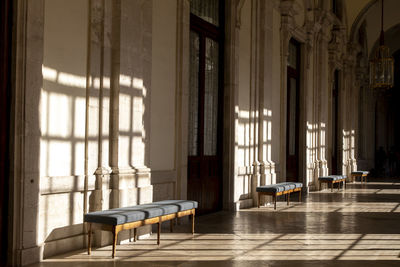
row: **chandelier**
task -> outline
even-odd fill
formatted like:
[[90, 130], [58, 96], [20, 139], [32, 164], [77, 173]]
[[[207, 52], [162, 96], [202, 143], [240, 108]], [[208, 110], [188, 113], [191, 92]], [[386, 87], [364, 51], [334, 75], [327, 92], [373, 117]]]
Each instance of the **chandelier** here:
[[387, 89], [393, 87], [394, 75], [394, 60], [391, 56], [388, 47], [384, 45], [383, 17], [383, 0], [382, 1], [382, 5], [381, 22], [380, 45], [375, 53], [375, 57], [370, 62], [370, 87], [375, 88]]

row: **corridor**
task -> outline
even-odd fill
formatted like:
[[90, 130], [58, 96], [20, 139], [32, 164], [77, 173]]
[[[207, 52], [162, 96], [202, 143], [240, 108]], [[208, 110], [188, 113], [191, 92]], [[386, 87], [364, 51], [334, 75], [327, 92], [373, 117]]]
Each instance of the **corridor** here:
[[258, 208], [245, 209], [238, 212], [221, 212], [196, 217], [196, 233], [194, 237], [189, 233], [189, 223], [184, 221], [170, 234], [166, 222], [161, 237], [161, 245], [157, 247], [155, 233], [149, 238], [133, 243], [118, 245], [116, 260], [111, 259], [111, 246], [97, 248], [92, 251], [92, 255], [88, 256], [84, 250], [46, 259], [41, 263], [31, 267], [70, 266], [238, 266], [372, 266], [400, 266], [400, 181], [374, 181], [364, 184], [356, 183], [347, 185], [346, 190], [326, 190], [308, 193], [301, 204], [297, 202], [297, 195], [293, 195], [291, 204], [287, 206], [282, 197], [278, 203], [276, 212], [271, 205]]

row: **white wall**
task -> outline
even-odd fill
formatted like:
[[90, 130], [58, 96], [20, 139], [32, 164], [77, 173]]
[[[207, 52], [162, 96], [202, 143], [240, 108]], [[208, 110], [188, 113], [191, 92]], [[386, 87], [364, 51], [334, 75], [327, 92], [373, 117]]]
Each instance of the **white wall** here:
[[176, 61], [176, 14], [177, 4], [175, 0], [168, 0], [158, 1], [153, 1], [153, 35], [152, 50], [153, 54], [152, 59], [152, 78], [151, 99], [151, 118], [150, 151], [150, 167], [154, 170], [172, 170], [174, 166], [175, 128], [175, 119]]

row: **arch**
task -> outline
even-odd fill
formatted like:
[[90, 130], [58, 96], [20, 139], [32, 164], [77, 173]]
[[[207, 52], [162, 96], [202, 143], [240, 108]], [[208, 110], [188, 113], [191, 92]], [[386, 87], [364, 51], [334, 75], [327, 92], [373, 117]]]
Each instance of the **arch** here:
[[364, 19], [371, 7], [377, 3], [379, 1], [377, 0], [371, 0], [361, 11], [357, 16], [355, 20], [351, 26], [350, 34], [349, 37], [349, 41], [352, 42], [354, 41], [355, 35], [357, 31], [358, 26]]

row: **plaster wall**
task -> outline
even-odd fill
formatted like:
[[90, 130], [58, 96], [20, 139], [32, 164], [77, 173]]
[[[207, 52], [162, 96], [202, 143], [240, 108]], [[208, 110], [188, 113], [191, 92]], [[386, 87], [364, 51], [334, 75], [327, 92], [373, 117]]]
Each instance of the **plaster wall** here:
[[153, 171], [166, 170], [172, 170], [174, 167], [174, 159], [175, 117], [176, 63], [176, 15], [177, 4], [175, 0], [166, 0], [162, 1], [153, 1], [153, 18], [152, 65], [151, 116], [150, 153], [150, 166]]
[[275, 169], [277, 180], [281, 179], [280, 175], [280, 156], [280, 141], [281, 135], [280, 130], [281, 112], [280, 114], [281, 82], [281, 38], [280, 34], [281, 18], [280, 12], [276, 6], [273, 10], [273, 24], [272, 28], [273, 40], [267, 40], [267, 42], [272, 42], [272, 62], [273, 67], [272, 70], [272, 74], [271, 101], [271, 109], [272, 117], [271, 115], [272, 127], [272, 160], [276, 165]]
[[[38, 244], [45, 244], [43, 252], [45, 257], [52, 254], [66, 251], [70, 249], [83, 247], [83, 239], [79, 236], [83, 230], [81, 224], [84, 211], [84, 198], [89, 196], [83, 193], [85, 150], [85, 116], [87, 43], [88, 1], [75, 0], [71, 1], [57, 0], [46, 0], [44, 4], [44, 52], [42, 72], [43, 76], [43, 87], [41, 91], [40, 106], [40, 189], [38, 225]], [[69, 239], [69, 246], [52, 246], [54, 240]]]
[[[150, 171], [147, 167], [150, 161], [150, 104], [152, 53], [152, 1], [92, 1], [89, 7], [89, 1], [46, 0], [44, 4], [43, 45], [44, 56], [42, 69], [43, 87], [40, 92], [39, 119], [40, 130], [39, 207], [37, 225], [37, 242], [41, 249], [44, 258], [71, 250], [84, 247], [86, 229], [83, 220], [83, 214], [91, 211], [151, 202], [153, 190], [150, 181]], [[104, 245], [110, 243], [110, 237], [106, 232], [94, 236], [94, 244]], [[139, 234], [145, 233], [150, 228], [144, 227]], [[121, 234], [119, 241], [126, 239], [126, 234]]]
[[164, 1], [153, 1], [152, 50], [152, 79], [150, 115], [151, 119], [150, 148], [150, 166], [153, 174], [152, 181], [154, 191], [153, 196], [153, 200], [162, 200], [175, 198], [176, 175], [175, 164], [175, 154], [176, 106], [176, 93], [177, 88], [176, 79], [176, 54], [177, 36], [176, 32], [177, 26], [177, 1], [173, 0], [168, 0]]
[[241, 24], [239, 32], [239, 69], [238, 74], [239, 78], [238, 87], [238, 106], [239, 114], [237, 132], [238, 136], [237, 161], [238, 175], [235, 180], [235, 200], [247, 198], [250, 192], [250, 169], [252, 165], [253, 156], [251, 152], [250, 144], [252, 139], [251, 134], [252, 129], [250, 119], [250, 98], [251, 76], [250, 78], [251, 64], [251, 28], [252, 26], [251, 1], [245, 1], [241, 11]]

